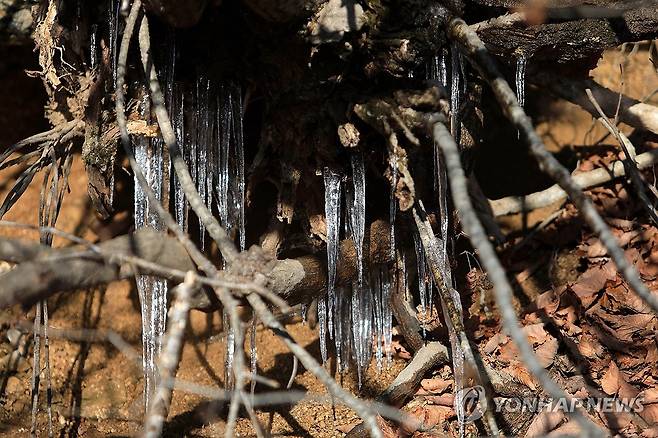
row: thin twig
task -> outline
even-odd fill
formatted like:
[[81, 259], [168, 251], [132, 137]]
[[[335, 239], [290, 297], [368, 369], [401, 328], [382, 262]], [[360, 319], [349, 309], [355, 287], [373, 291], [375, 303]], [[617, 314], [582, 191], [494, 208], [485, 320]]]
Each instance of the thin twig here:
[[272, 314], [265, 304], [258, 295], [253, 294], [246, 297], [260, 320], [277, 335], [281, 338], [291, 352], [299, 359], [303, 366], [324, 384], [332, 396], [343, 402], [347, 406], [356, 412], [364, 421], [372, 437], [377, 438], [383, 438], [383, 435], [377, 424], [376, 416], [370, 406], [366, 403], [353, 396], [343, 389], [311, 355], [303, 347], [298, 344], [281, 324]]
[[[421, 202], [413, 208], [413, 215], [423, 247], [425, 256], [431, 270], [435, 286], [438, 291], [444, 311], [447, 325], [452, 327], [457, 338], [460, 351], [453, 351], [452, 355], [463, 354], [464, 360], [464, 370], [454, 369], [455, 381], [458, 381], [457, 373], [463, 373], [465, 380], [474, 379], [476, 384], [482, 385], [485, 381], [483, 373], [479, 369], [473, 349], [467, 336], [463, 321], [463, 317], [457, 301], [458, 295], [449, 288], [442, 276], [440, 255], [441, 251], [439, 244], [434, 234]], [[499, 429], [497, 422], [491, 409], [487, 409], [484, 414], [490, 435], [499, 435]]]
[[[512, 196], [490, 201], [491, 206], [495, 216], [500, 216], [538, 209], [568, 198], [567, 193], [558, 185], [554, 185], [547, 189], [524, 196], [519, 197]], [[585, 172], [574, 174], [573, 179], [580, 189], [583, 190], [601, 185], [626, 175], [626, 171], [621, 160], [618, 160], [604, 167]], [[643, 170], [649, 168], [658, 163], [658, 148], [635, 156], [635, 160], [638, 169]]]
[[173, 166], [182, 188], [190, 205], [217, 245], [225, 261], [229, 264], [235, 261], [239, 254], [233, 242], [207, 207], [198, 192], [192, 179], [177, 142], [165, 104], [164, 97], [158, 80], [156, 68], [151, 55], [148, 18], [144, 15], [139, 31], [139, 44], [142, 62], [149, 83], [151, 98], [158, 123], [164, 141], [167, 146]]
[[462, 45], [469, 59], [480, 72], [483, 77], [490, 85], [495, 96], [508, 119], [516, 126], [527, 142], [531, 153], [539, 164], [540, 169], [558, 183], [567, 193], [581, 213], [585, 221], [600, 238], [611, 258], [626, 281], [640, 298], [644, 301], [658, 314], [658, 296], [652, 294], [642, 281], [636, 269], [626, 258], [624, 252], [619, 246], [611, 231], [597, 211], [593, 204], [577, 185], [566, 168], [548, 151], [534, 128], [530, 119], [519, 105], [516, 97], [505, 78], [500, 72], [495, 61], [477, 35], [463, 20], [456, 18], [451, 21], [448, 27], [449, 37]]
[[192, 292], [194, 286], [195, 276], [193, 272], [188, 272], [184, 282], [177, 286], [173, 291], [175, 295], [175, 301], [168, 314], [168, 328], [165, 334], [165, 342], [160, 356], [158, 369], [160, 374], [159, 384], [156, 389], [145, 420], [144, 436], [150, 438], [156, 438], [161, 436], [164, 423], [168, 415], [172, 397], [173, 387], [167, 383], [174, 380], [179, 363], [181, 359], [185, 332], [188, 322]]
[[646, 187], [638, 168], [639, 167], [635, 160], [636, 159], [635, 148], [627, 137], [617, 128], [616, 124], [611, 123], [589, 88], [585, 91], [590, 101], [597, 111], [600, 116], [598, 119], [617, 140], [624, 153], [625, 157], [622, 161], [627, 174], [638, 195], [643, 206], [656, 226], [658, 223], [658, 214], [654, 204], [650, 201], [646, 192]]
[[[502, 316], [505, 330], [513, 340], [519, 350], [523, 362], [537, 379], [544, 389], [554, 400], [571, 399], [550, 377], [540, 363], [522, 331], [515, 313], [512, 298], [512, 289], [506, 277], [506, 273], [499, 260], [496, 253], [474, 211], [467, 190], [467, 180], [461, 164], [458, 148], [449, 131], [442, 123], [438, 122], [433, 125], [433, 137], [444, 155], [450, 182], [452, 198], [460, 217], [460, 221], [488, 274], [489, 278], [494, 285], [494, 291], [497, 305]], [[589, 430], [590, 436], [597, 436], [597, 429], [577, 410], [573, 415], [585, 432]]]

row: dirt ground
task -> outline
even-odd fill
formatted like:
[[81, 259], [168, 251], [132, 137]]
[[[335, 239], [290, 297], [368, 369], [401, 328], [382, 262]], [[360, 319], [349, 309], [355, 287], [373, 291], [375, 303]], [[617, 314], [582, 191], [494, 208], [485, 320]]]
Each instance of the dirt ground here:
[[[50, 344], [53, 397], [53, 423], [57, 435], [106, 436], [130, 436], [140, 432], [143, 416], [142, 398], [142, 376], [139, 363], [130, 358], [130, 351], [118, 348], [108, 342], [84, 343], [53, 337]], [[518, 252], [508, 253], [505, 261], [516, 276], [524, 300], [534, 301], [545, 292], [578, 282], [585, 271], [579, 250], [590, 237], [582, 231], [577, 221], [565, 220], [546, 230], [547, 234]], [[49, 301], [51, 326], [60, 329], [87, 329], [116, 332], [135, 351], [141, 351], [139, 306], [134, 281], [124, 281], [109, 285], [106, 289], [58, 295]], [[6, 145], [44, 129], [45, 123], [41, 116], [44, 99], [38, 80], [28, 78], [18, 69], [5, 65], [0, 71], [0, 143]], [[192, 322], [178, 375], [182, 381], [215, 388], [224, 387], [224, 338], [218, 317], [209, 318], [204, 314], [193, 311]], [[292, 406], [270, 407], [258, 414], [264, 425], [271, 421], [273, 435], [325, 437], [342, 435], [358, 422], [357, 416], [343, 407], [317, 402], [304, 401]], [[604, 135], [603, 128], [594, 125], [588, 114], [568, 103], [546, 102], [540, 91], [529, 89], [528, 98], [533, 109], [545, 104], [551, 108], [537, 116], [539, 130], [552, 150], [572, 149], [584, 151]], [[179, 389], [174, 394], [169, 420], [165, 431], [166, 436], [217, 436], [223, 434], [225, 414], [222, 404]], [[0, 436], [28, 436], [30, 423], [31, 350], [12, 375], [5, 376], [4, 393], [0, 399]], [[70, 192], [65, 198], [57, 227], [92, 241], [96, 240], [106, 224], [99, 223], [91, 210], [86, 192], [86, 177], [81, 162], [76, 160], [69, 180]], [[259, 373], [285, 386], [292, 370], [292, 358], [281, 341], [269, 331], [259, 328], [257, 334]], [[641, 99], [658, 87], [658, 76], [653, 73], [645, 51], [631, 56], [625, 72], [624, 93]], [[353, 372], [341, 377], [342, 385], [360, 396], [372, 397], [385, 388], [408, 361], [398, 356], [389, 368], [380, 374], [372, 367], [368, 372], [363, 386], [359, 391]], [[39, 199], [39, 186], [36, 182], [4, 219], [29, 224], [36, 224]], [[613, 89], [619, 89], [620, 52], [612, 51], [592, 75], [603, 84]], [[31, 321], [33, 311], [15, 308], [0, 314], [0, 358], [11, 351], [6, 338], [7, 329], [18, 321]], [[539, 210], [524, 218], [519, 215], [502, 218], [501, 225], [506, 232], [515, 233], [540, 221], [559, 209], [561, 205]], [[318, 334], [302, 321], [289, 323], [288, 328], [298, 342], [319, 358]], [[307, 370], [299, 369], [292, 388], [312, 394], [327, 392]], [[500, 329], [495, 318], [475, 334], [476, 342], [485, 350]], [[14, 169], [0, 171], [0, 198], [4, 195], [17, 175]], [[0, 235], [37, 240], [37, 234], [29, 230], [0, 228]], [[249, 421], [242, 417], [237, 427], [238, 436], [253, 436]], [[15, 86], [27, 87], [32, 98], [26, 99], [10, 91]], [[39, 425], [46, 430], [45, 404], [42, 393]], [[29, 65], [32, 54], [21, 53], [22, 59]], [[447, 412], [445, 421], [454, 422], [454, 413]], [[564, 239], [545, 243], [559, 233]], [[65, 241], [55, 238], [55, 246], [66, 245]], [[435, 372], [445, 378], [445, 369]], [[604, 376], [606, 368], [602, 368], [599, 377]]]

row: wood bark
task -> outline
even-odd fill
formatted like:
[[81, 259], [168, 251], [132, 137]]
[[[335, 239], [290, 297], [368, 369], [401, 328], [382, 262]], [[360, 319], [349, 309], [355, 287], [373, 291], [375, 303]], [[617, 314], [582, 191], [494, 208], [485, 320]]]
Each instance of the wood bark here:
[[[77, 248], [52, 249], [6, 238], [0, 238], [0, 259], [19, 264], [0, 277], [0, 309], [19, 303], [25, 305], [30, 304], [58, 292], [86, 289], [94, 286], [132, 277], [137, 274], [161, 274], [145, 269], [140, 269], [107, 257], [91, 256], [88, 251]], [[269, 288], [292, 305], [302, 302], [308, 303], [326, 290], [326, 260], [323, 255], [307, 255], [292, 259], [277, 260], [267, 275]], [[148, 228], [144, 228], [130, 235], [121, 236], [98, 245], [106, 253], [138, 257], [165, 267], [182, 271], [196, 270], [193, 263], [182, 245], [174, 238]], [[388, 224], [379, 220], [370, 226], [370, 263], [385, 263], [389, 254], [388, 235]], [[337, 275], [339, 285], [349, 284], [356, 274], [356, 254], [353, 243], [348, 239], [340, 243], [341, 257]]]

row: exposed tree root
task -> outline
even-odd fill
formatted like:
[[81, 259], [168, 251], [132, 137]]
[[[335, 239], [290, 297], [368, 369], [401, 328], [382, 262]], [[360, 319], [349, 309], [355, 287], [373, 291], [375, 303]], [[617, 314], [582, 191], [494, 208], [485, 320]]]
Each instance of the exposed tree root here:
[[[490, 201], [491, 206], [495, 216], [500, 216], [538, 209], [569, 198], [567, 194], [559, 185], [555, 185], [547, 189], [528, 195], [520, 197], [512, 196]], [[622, 161], [618, 160], [605, 167], [573, 175], [573, 179], [576, 185], [582, 190], [584, 190], [601, 185], [626, 175], [625, 169]], [[638, 169], [643, 170], [655, 165], [658, 161], [658, 149], [639, 154], [634, 158]]]

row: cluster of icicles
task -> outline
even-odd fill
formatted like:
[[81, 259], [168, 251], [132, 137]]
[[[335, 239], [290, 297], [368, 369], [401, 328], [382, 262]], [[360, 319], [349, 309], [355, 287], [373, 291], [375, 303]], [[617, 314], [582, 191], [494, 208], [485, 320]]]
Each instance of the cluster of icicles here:
[[[174, 81], [175, 65], [175, 47], [171, 45], [170, 62], [159, 71], [167, 107], [178, 143], [196, 186], [197, 190], [209, 209], [217, 211], [220, 224], [230, 233], [237, 231], [240, 250], [245, 248], [245, 220], [244, 211], [245, 195], [242, 90], [234, 84], [214, 83], [200, 71], [192, 88]], [[143, 363], [145, 379], [145, 402], [147, 406], [157, 384], [157, 360], [161, 351], [162, 341], [166, 326], [168, 289], [166, 280], [149, 276], [138, 276], [137, 282], [142, 314]], [[163, 202], [164, 194], [171, 194], [169, 202], [177, 222], [185, 231], [189, 231], [189, 207], [179, 181], [174, 173], [162, 139], [140, 137], [134, 144], [135, 157], [156, 197]], [[135, 179], [134, 206], [135, 228], [149, 226], [159, 229], [165, 228], [154, 210], [150, 208], [147, 197]], [[227, 333], [227, 381], [230, 381], [233, 354], [232, 327]], [[150, 101], [146, 96], [141, 107], [142, 116], [147, 119], [151, 112]], [[198, 233], [202, 250], [206, 244], [206, 232], [200, 223]]]
[[[366, 229], [365, 167], [363, 154], [356, 152], [351, 156], [351, 175], [344, 175], [333, 169], [324, 169], [328, 277], [327, 292], [318, 302], [318, 319], [321, 355], [326, 363], [329, 355], [328, 341], [333, 340], [337, 369], [345, 373], [354, 362], [360, 384], [374, 352], [378, 371], [391, 360], [392, 322], [390, 297], [396, 287], [409, 292], [406, 264], [411, 255], [396, 251], [395, 239], [396, 201], [392, 190], [390, 199], [391, 247], [390, 258], [394, 267], [384, 264], [371, 266], [364, 262], [363, 245]], [[245, 171], [243, 135], [243, 107], [240, 87], [234, 84], [212, 83], [202, 70], [198, 73], [194, 88], [175, 81], [176, 49], [173, 39], [168, 43], [169, 59], [159, 73], [176, 138], [198, 190], [208, 207], [218, 212], [220, 223], [230, 232], [236, 229], [241, 250], [245, 245]], [[145, 380], [145, 402], [147, 406], [157, 384], [157, 359], [160, 354], [167, 316], [167, 285], [166, 280], [140, 275], [137, 280], [142, 314], [143, 363]], [[135, 157], [158, 199], [168, 200], [178, 223], [188, 231], [189, 208], [161, 139], [139, 138], [134, 145]], [[458, 49], [452, 46], [433, 58], [427, 69], [427, 79], [439, 81], [450, 93], [452, 135], [459, 141], [461, 124], [459, 116], [460, 98], [466, 89], [463, 63]], [[447, 178], [441, 154], [434, 146], [434, 187], [439, 206], [442, 276], [450, 286], [452, 278], [448, 256], [448, 227]], [[419, 236], [414, 235], [417, 285], [421, 313], [432, 310], [433, 285]], [[359, 273], [350, 286], [336, 285], [341, 231], [343, 236], [354, 241]], [[150, 226], [163, 229], [161, 221], [150, 207], [146, 195], [135, 180], [134, 206], [135, 228]], [[453, 329], [447, 320], [451, 344], [457, 398], [463, 386], [463, 353]], [[115, 72], [120, 0], [108, 0], [110, 4], [110, 44]], [[523, 105], [526, 59], [521, 54], [517, 61], [516, 84], [519, 100]], [[226, 341], [226, 383], [231, 386], [233, 351], [233, 330], [229, 328]], [[255, 327], [252, 327], [251, 352], [251, 371], [256, 372]], [[141, 109], [142, 115], [147, 119], [151, 114], [150, 101], [145, 97]], [[463, 403], [456, 399], [455, 404], [463, 433]], [[205, 230], [199, 224], [200, 246], [205, 246]], [[396, 183], [396, 163], [391, 160], [394, 187]], [[96, 46], [96, 36], [92, 33], [92, 46]], [[92, 68], [96, 51], [92, 48]]]

